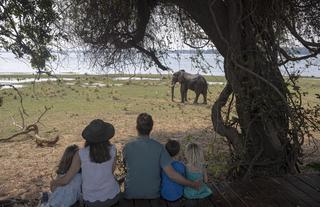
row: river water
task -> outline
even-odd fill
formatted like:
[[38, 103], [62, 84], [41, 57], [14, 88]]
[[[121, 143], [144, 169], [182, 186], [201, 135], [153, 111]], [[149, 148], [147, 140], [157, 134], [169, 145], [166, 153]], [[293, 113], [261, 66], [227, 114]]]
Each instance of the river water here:
[[[127, 66], [127, 67], [115, 70], [111, 68], [103, 68], [103, 72], [100, 70], [91, 66], [89, 61], [85, 59], [84, 55], [79, 52], [69, 52], [67, 53], [57, 55], [57, 60], [49, 63], [50, 67], [58, 74], [71, 73], [81, 74], [88, 73], [88, 74], [119, 73], [131, 74], [135, 73], [140, 74], [158, 74], [157, 68], [153, 66], [148, 68], [140, 67]], [[207, 72], [197, 68], [196, 64], [190, 60], [196, 56], [189, 54], [180, 54], [178, 60], [176, 54], [171, 54], [164, 61], [167, 65], [175, 71], [183, 69], [191, 73], [198, 73], [202, 74], [224, 76], [223, 65], [223, 58], [214, 54], [205, 54], [203, 55], [206, 62], [210, 63], [212, 68]], [[17, 59], [12, 53], [6, 52], [0, 52], [0, 74], [25, 73], [34, 73], [35, 71], [31, 67], [27, 59]], [[303, 76], [309, 76], [320, 77], [320, 57], [305, 61], [301, 61], [297, 62], [293, 65], [288, 65], [288, 69], [291, 71], [299, 72]], [[281, 71], [285, 71], [283, 67]]]

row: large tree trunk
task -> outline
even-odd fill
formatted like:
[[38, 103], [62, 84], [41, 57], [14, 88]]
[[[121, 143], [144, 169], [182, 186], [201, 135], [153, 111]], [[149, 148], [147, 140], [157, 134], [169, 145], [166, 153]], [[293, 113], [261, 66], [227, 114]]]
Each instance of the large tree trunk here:
[[[250, 9], [247, 10], [244, 0], [240, 6], [240, 1], [229, 0], [223, 1], [202, 1], [179, 0], [176, 4], [187, 11], [203, 29], [215, 45], [220, 53], [225, 57], [225, 73], [228, 84], [212, 108], [212, 120], [215, 130], [227, 138], [235, 149], [238, 161], [238, 175], [243, 176], [262, 174], [281, 174], [290, 172], [294, 173], [297, 156], [297, 150], [288, 140], [290, 111], [287, 102], [287, 89], [277, 64], [277, 51], [272, 49], [267, 53], [259, 47], [259, 38], [257, 38], [256, 27], [248, 16], [250, 13]], [[238, 117], [239, 128], [234, 128], [227, 126], [221, 115], [221, 109], [227, 102], [230, 93], [234, 93], [236, 102], [236, 110]], [[243, 21], [239, 22], [242, 17]]]
[[287, 142], [289, 128], [288, 123], [289, 110], [286, 101], [286, 90], [284, 86], [284, 82], [277, 67], [271, 65], [259, 57], [252, 57], [251, 63], [242, 65], [239, 59], [239, 66], [232, 64], [227, 64], [225, 70], [228, 75], [228, 80], [236, 97], [236, 109], [239, 119], [241, 133], [242, 149], [242, 158], [244, 167], [250, 167], [250, 170], [256, 163], [258, 167], [252, 169], [268, 169], [263, 171], [267, 171], [271, 173], [279, 174], [294, 171], [294, 165], [291, 164], [292, 158], [288, 159], [289, 155], [287, 150], [289, 146]]

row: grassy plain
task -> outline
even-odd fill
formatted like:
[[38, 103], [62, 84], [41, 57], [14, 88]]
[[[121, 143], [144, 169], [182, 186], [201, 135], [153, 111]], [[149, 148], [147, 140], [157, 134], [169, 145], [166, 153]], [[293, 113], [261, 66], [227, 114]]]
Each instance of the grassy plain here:
[[[226, 159], [228, 155], [228, 147], [224, 138], [213, 132], [210, 115], [211, 111], [211, 106], [223, 88], [224, 77], [216, 77], [210, 76], [206, 77], [209, 82], [220, 82], [209, 86], [208, 105], [192, 105], [194, 94], [190, 91], [188, 95], [189, 103], [183, 104], [179, 103], [180, 95], [177, 84], [175, 102], [171, 101], [170, 76], [146, 75], [142, 78], [159, 78], [159, 80], [115, 80], [113, 75], [104, 76], [68, 75], [61, 78], [70, 78], [74, 80], [64, 81], [46, 81], [33, 85], [29, 83], [23, 88], [19, 89], [23, 97], [24, 106], [29, 116], [24, 118], [27, 125], [35, 121], [44, 109], [44, 106], [52, 107], [41, 120], [40, 135], [48, 138], [52, 137], [51, 131], [59, 132], [60, 139], [55, 147], [37, 147], [35, 143], [30, 137], [22, 136], [15, 138], [10, 142], [0, 144], [0, 199], [8, 196], [31, 197], [38, 197], [38, 192], [48, 190], [50, 179], [56, 165], [66, 146], [73, 143], [83, 146], [81, 135], [82, 130], [92, 119], [99, 118], [114, 124], [117, 133], [112, 140], [120, 152], [125, 143], [136, 136], [135, 125], [135, 119], [139, 113], [146, 112], [151, 114], [155, 122], [152, 136], [164, 144], [168, 138], [180, 140], [183, 146], [190, 141], [195, 141], [201, 144], [210, 158], [208, 161], [210, 165], [209, 170], [214, 177], [221, 177], [226, 169]], [[6, 138], [19, 130], [13, 124], [13, 120], [21, 124], [19, 112], [19, 97], [13, 89], [2, 89], [0, 93], [0, 97], [3, 97], [3, 103], [0, 109], [0, 138]], [[315, 94], [320, 92], [320, 79], [301, 79], [301, 87], [309, 93], [304, 97], [305, 104], [317, 105], [320, 100], [315, 98]], [[0, 76], [0, 79], [8, 79], [17, 78], [21, 79], [30, 78], [30, 76], [20, 75], [18, 76]], [[308, 162], [319, 159], [319, 151], [312, 156], [307, 158]], [[310, 153], [315, 145], [306, 143], [305, 148]]]

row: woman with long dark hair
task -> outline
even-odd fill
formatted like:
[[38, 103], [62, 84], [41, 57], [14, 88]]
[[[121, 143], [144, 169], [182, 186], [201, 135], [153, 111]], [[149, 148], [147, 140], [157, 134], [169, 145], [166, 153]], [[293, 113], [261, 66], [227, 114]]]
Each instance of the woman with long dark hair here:
[[115, 167], [116, 150], [115, 146], [111, 144], [109, 140], [114, 136], [115, 132], [113, 125], [96, 118], [82, 131], [82, 136], [85, 140], [85, 147], [79, 150], [73, 158], [71, 166], [66, 175], [51, 182], [51, 186], [54, 190], [55, 187], [68, 184], [72, 178], [79, 170], [81, 167], [82, 187], [83, 196], [86, 206], [91, 207], [97, 207], [101, 206], [108, 207], [118, 202], [120, 191], [119, 185], [116, 180], [113, 174]]

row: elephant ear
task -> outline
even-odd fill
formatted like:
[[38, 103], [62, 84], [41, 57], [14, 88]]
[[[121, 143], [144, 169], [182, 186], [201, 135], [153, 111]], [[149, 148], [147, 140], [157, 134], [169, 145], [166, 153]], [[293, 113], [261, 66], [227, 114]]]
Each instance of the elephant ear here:
[[178, 77], [178, 82], [181, 83], [184, 81], [184, 74], [182, 73], [180, 73]]

